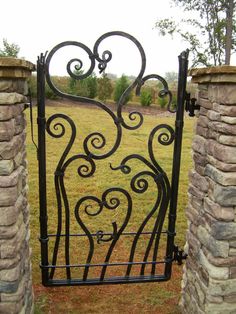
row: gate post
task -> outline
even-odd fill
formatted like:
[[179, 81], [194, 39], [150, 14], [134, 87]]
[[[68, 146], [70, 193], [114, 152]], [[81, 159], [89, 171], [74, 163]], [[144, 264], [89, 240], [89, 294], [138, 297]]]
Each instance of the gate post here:
[[30, 253], [29, 244], [29, 208], [27, 196], [28, 185], [27, 184], [27, 165], [25, 144], [26, 134], [26, 126], [25, 117], [23, 112], [27, 99], [25, 96], [27, 93], [27, 79], [31, 74], [34, 69], [34, 65], [28, 61], [12, 58], [5, 57], [0, 59], [0, 313], [8, 314], [19, 313], [23, 314], [28, 313], [33, 313], [33, 297], [31, 275]]
[[201, 107], [196, 124], [196, 133], [192, 144], [194, 168], [189, 175], [189, 200], [186, 212], [188, 223], [186, 250], [189, 255], [185, 265], [182, 283], [182, 298], [180, 303], [183, 313], [211, 313], [217, 314], [236, 313], [236, 67], [227, 66], [200, 69], [193, 69], [190, 73], [193, 82], [198, 84], [198, 103]]

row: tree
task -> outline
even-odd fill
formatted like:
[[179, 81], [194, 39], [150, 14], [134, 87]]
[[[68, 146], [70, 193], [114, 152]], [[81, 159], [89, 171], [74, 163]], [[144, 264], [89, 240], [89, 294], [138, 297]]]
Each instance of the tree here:
[[[120, 99], [122, 95], [129, 86], [129, 82], [127, 76], [126, 76], [123, 74], [116, 82], [114, 92], [114, 98], [115, 102], [118, 102]], [[124, 102], [125, 105], [130, 99], [131, 101], [131, 94], [129, 94], [126, 98]]]
[[113, 90], [111, 82], [111, 79], [108, 78], [107, 74], [103, 73], [102, 77], [98, 79], [98, 96], [99, 100], [103, 101], [104, 103], [107, 99], [111, 98], [112, 92]]
[[142, 91], [141, 90], [140, 98], [140, 102], [142, 106], [150, 106], [152, 102], [152, 96], [150, 91], [146, 89]]
[[161, 19], [156, 22], [156, 27], [161, 35], [170, 35], [179, 34], [189, 45], [193, 55], [193, 66], [200, 64], [207, 66], [215, 65], [230, 64], [231, 51], [236, 51], [236, 27], [235, 12], [236, 0], [171, 0], [175, 5], [190, 13], [194, 13], [194, 16], [198, 16], [198, 19], [182, 19], [179, 23], [174, 21], [171, 19]]
[[0, 49], [0, 57], [13, 57], [17, 58], [18, 56], [18, 52], [19, 54], [20, 49], [18, 45], [14, 43], [10, 44], [8, 43], [7, 39], [3, 39], [3, 49]]
[[[82, 97], [95, 98], [97, 95], [97, 79], [95, 74], [93, 72], [90, 76], [84, 79], [80, 80], [78, 80], [72, 77], [69, 78], [69, 92], [72, 94], [77, 95]], [[78, 76], [83, 74], [83, 71], [79, 70], [80, 71], [75, 70], [74, 73]]]

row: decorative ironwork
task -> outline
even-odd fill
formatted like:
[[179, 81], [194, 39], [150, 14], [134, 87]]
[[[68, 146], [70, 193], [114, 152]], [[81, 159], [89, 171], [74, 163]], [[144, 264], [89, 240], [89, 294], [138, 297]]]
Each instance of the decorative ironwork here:
[[[48, 286], [53, 285], [73, 285], [162, 281], [170, 279], [172, 262], [177, 259], [174, 243], [176, 211], [181, 150], [184, 105], [188, 59], [188, 52], [183, 52], [179, 57], [179, 77], [177, 106], [174, 111], [172, 107], [172, 95], [164, 78], [155, 74], [144, 76], [146, 61], [145, 53], [140, 43], [132, 36], [126, 33], [116, 31], [104, 34], [96, 42], [92, 51], [84, 44], [74, 41], [66, 41], [56, 46], [46, 55], [41, 54], [37, 62], [38, 82], [38, 111], [39, 177], [41, 248], [42, 252], [41, 263], [43, 284]], [[143, 115], [137, 111], [129, 113], [127, 118], [123, 113], [124, 102], [128, 94], [135, 89], [138, 95], [145, 82], [150, 79], [157, 79], [163, 87], [159, 93], [159, 97], [169, 97], [167, 109], [176, 115], [175, 129], [169, 125], [159, 124], [151, 130], [147, 144], [148, 157], [138, 154], [131, 154], [123, 158], [120, 164], [110, 163], [110, 169], [113, 174], [118, 172], [130, 178], [130, 189], [125, 189], [117, 186], [106, 189], [101, 196], [95, 195], [80, 196], [74, 208], [71, 207], [65, 182], [65, 174], [73, 162], [80, 162], [77, 168], [78, 176], [84, 180], [93, 177], [97, 169], [97, 161], [107, 159], [115, 153], [120, 146], [124, 129], [131, 131], [139, 129], [143, 123], [144, 119]], [[108, 49], [99, 55], [99, 45], [107, 38], [112, 36], [120, 36], [129, 39], [137, 48], [141, 57], [141, 65], [139, 73], [135, 79], [122, 95], [117, 104], [117, 109], [115, 113], [102, 102], [84, 97], [67, 94], [62, 91], [53, 83], [50, 73], [50, 64], [54, 56], [61, 48], [71, 46], [80, 48], [87, 54], [90, 61], [89, 69], [82, 73], [83, 61], [77, 57], [69, 60], [67, 64], [67, 72], [74, 79], [81, 80], [91, 75], [97, 63], [100, 72], [104, 71], [112, 58], [112, 54]], [[107, 136], [101, 132], [91, 132], [83, 139], [82, 144], [83, 149], [75, 154], [71, 153], [77, 136], [77, 129], [73, 120], [65, 114], [57, 113], [45, 119], [45, 79], [50, 88], [60, 97], [96, 106], [104, 111], [113, 123], [116, 135], [111, 148], [107, 145]], [[57, 205], [57, 221], [56, 234], [48, 234], [48, 219], [46, 177], [46, 144], [45, 139], [46, 133], [51, 137], [58, 140], [62, 139], [67, 132], [70, 128], [70, 138], [55, 168], [54, 177]], [[155, 202], [135, 232], [126, 229], [131, 220], [134, 207], [132, 194], [143, 195], [149, 188], [150, 184], [155, 185], [156, 195]], [[98, 218], [104, 211], [118, 212], [122, 206], [123, 221], [118, 223], [114, 218], [107, 232], [102, 227], [92, 233], [84, 221], [84, 215], [91, 221]], [[174, 143], [172, 174], [171, 183], [166, 173], [159, 163], [154, 152], [154, 142], [162, 146], [168, 146]], [[71, 263], [71, 249], [70, 242], [73, 237], [86, 239], [88, 248], [86, 262], [75, 264]], [[112, 262], [111, 258], [120, 239], [127, 236], [132, 237], [128, 261], [120, 261]], [[95, 252], [95, 246], [100, 246], [108, 244], [107, 254], [102, 262], [93, 261]], [[157, 259], [160, 240], [163, 234], [166, 238], [166, 253], [162, 260]], [[135, 260], [142, 236], [147, 236], [146, 246], [141, 253], [142, 257], [140, 261]], [[122, 276], [113, 276], [107, 275], [108, 268], [121, 266], [124, 271]], [[71, 212], [81, 231], [76, 234], [71, 233]], [[59, 249], [63, 238], [64, 244], [64, 264], [59, 263]], [[140, 162], [142, 170], [134, 174], [132, 167], [132, 161]], [[55, 272], [59, 269], [65, 269], [65, 278], [55, 278]], [[72, 269], [83, 269], [81, 277], [72, 277]], [[95, 268], [100, 269], [100, 273], [94, 277], [90, 277], [90, 270]], [[163, 226], [167, 211], [169, 212], [168, 227], [163, 231]], [[49, 258], [49, 241], [53, 243], [52, 258]], [[152, 218], [152, 231], [145, 230]], [[161, 264], [164, 268], [163, 274], [158, 273], [157, 269]], [[133, 268], [139, 265], [139, 270], [132, 274]]]

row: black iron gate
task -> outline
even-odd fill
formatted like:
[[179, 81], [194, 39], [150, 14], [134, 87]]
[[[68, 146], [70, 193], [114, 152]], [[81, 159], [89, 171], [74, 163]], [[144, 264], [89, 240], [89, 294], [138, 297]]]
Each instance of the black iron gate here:
[[[174, 243], [177, 200], [181, 153], [184, 107], [186, 96], [186, 82], [188, 63], [188, 51], [183, 52], [179, 57], [179, 71], [176, 109], [172, 107], [172, 95], [165, 80], [161, 76], [154, 74], [144, 76], [146, 61], [144, 50], [138, 41], [129, 34], [121, 32], [111, 32], [103, 35], [96, 42], [92, 51], [82, 43], [72, 41], [64, 42], [56, 46], [46, 55], [40, 54], [37, 64], [38, 112], [38, 141], [41, 257], [42, 281], [45, 286], [128, 283], [163, 281], [170, 279], [173, 260], [180, 263], [184, 257]], [[66, 94], [55, 85], [50, 74], [50, 65], [55, 55], [62, 49], [70, 46], [80, 48], [87, 54], [91, 64], [86, 73], [82, 73], [83, 63], [78, 57], [71, 59], [67, 64], [67, 72], [74, 80], [83, 80], [91, 75], [97, 62], [100, 72], [104, 71], [107, 65], [112, 59], [112, 53], [106, 49], [100, 56], [98, 49], [101, 42], [112, 36], [120, 36], [129, 39], [137, 48], [141, 56], [141, 69], [137, 77], [120, 98], [115, 111], [100, 101], [84, 97]], [[175, 118], [174, 126], [158, 123], [158, 115], [156, 119], [157, 123], [151, 130], [146, 140], [140, 142], [143, 146], [138, 147], [138, 151], [121, 157], [115, 156], [122, 146], [124, 139], [136, 132], [136, 136], [143, 127], [146, 118], [139, 112], [124, 113], [124, 104], [127, 96], [134, 88], [138, 95], [145, 82], [150, 79], [158, 81], [162, 86], [158, 96], [168, 99], [167, 109]], [[83, 139], [78, 131], [79, 127], [67, 113], [58, 113], [59, 109], [50, 116], [45, 115], [45, 81], [54, 93], [60, 97], [78, 102], [78, 106], [73, 109], [75, 116], [80, 115], [81, 102], [97, 109], [91, 112], [91, 121], [101, 110], [112, 123], [115, 135], [110, 140], [111, 129], [98, 131], [100, 125], [94, 125], [95, 131], [88, 130]], [[158, 160], [159, 152], [155, 145], [161, 146], [163, 150], [172, 146], [173, 160], [169, 171], [164, 170]], [[50, 140], [58, 141], [58, 149], [63, 148], [57, 159], [57, 164], [48, 166], [48, 161], [55, 152], [50, 152]], [[55, 201], [50, 200], [47, 191], [50, 180], [54, 182]], [[100, 181], [98, 175], [105, 169], [110, 172], [102, 186], [98, 186]], [[68, 178], [72, 181], [72, 167], [76, 163], [76, 177], [73, 187], [69, 187]], [[90, 196], [90, 186], [98, 184], [97, 192]], [[111, 179], [114, 186], [108, 187]], [[107, 218], [100, 219], [103, 213]], [[136, 215], [143, 216], [136, 219]], [[110, 221], [109, 215], [113, 216]]]

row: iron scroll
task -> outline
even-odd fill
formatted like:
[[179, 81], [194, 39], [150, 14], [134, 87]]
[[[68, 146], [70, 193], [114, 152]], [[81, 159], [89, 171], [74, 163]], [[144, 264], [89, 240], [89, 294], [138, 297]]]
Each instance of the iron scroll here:
[[[174, 241], [181, 149], [186, 82], [188, 63], [188, 52], [183, 52], [179, 57], [179, 75], [177, 107], [173, 111], [172, 104], [172, 95], [164, 78], [156, 74], [144, 76], [146, 65], [146, 58], [145, 53], [139, 41], [127, 33], [115, 31], [104, 34], [96, 41], [92, 50], [82, 43], [74, 41], [66, 41], [56, 46], [46, 55], [41, 54], [37, 62], [38, 84], [38, 145], [39, 167], [40, 225], [42, 283], [47, 286], [72, 285], [107, 284], [164, 281], [169, 279], [171, 275], [172, 264], [176, 257]], [[141, 57], [141, 64], [139, 73], [118, 101], [116, 112], [112, 111], [109, 106], [97, 100], [64, 93], [53, 83], [50, 72], [50, 65], [55, 54], [64, 47], [71, 46], [79, 47], [87, 54], [90, 61], [89, 69], [81, 74], [79, 70], [83, 69], [83, 61], [77, 57], [71, 58], [67, 63], [67, 73], [76, 80], [82, 80], [90, 76], [97, 65], [100, 72], [105, 70], [108, 63], [112, 61], [112, 53], [107, 49], [99, 55], [99, 46], [105, 39], [114, 36], [119, 36], [130, 40], [136, 47]], [[175, 128], [166, 124], [159, 124], [152, 129], [147, 140], [147, 157], [136, 153], [127, 155], [119, 162], [109, 162], [109, 158], [117, 152], [121, 145], [124, 130], [131, 132], [140, 128], [144, 122], [143, 114], [137, 111], [129, 113], [126, 118], [123, 111], [125, 98], [134, 89], [138, 95], [145, 82], [150, 79], [155, 79], [163, 85], [159, 93], [159, 97], [168, 97], [168, 110], [176, 116]], [[45, 81], [54, 93], [61, 97], [99, 108], [106, 113], [108, 118], [112, 121], [116, 136], [110, 148], [106, 149], [108, 141], [107, 135], [99, 131], [90, 132], [82, 141], [82, 149], [72, 154], [77, 136], [77, 127], [72, 118], [63, 113], [57, 113], [45, 118]], [[72, 209], [65, 181], [65, 176], [71, 164], [78, 162], [77, 174], [83, 180], [90, 178], [97, 172], [97, 163], [102, 160], [107, 160], [112, 174], [119, 173], [130, 178], [129, 189], [117, 185], [106, 189], [99, 195], [92, 195], [80, 196], [78, 191], [78, 200]], [[58, 159], [54, 174], [54, 181], [56, 197], [57, 219], [56, 233], [48, 233], [47, 177], [46, 164], [47, 166], [46, 137], [60, 141], [65, 135], [67, 127], [70, 131], [70, 137], [62, 154]], [[156, 189], [156, 198], [149, 211], [135, 231], [128, 229], [134, 210], [133, 195], [144, 195], [151, 183]], [[123, 223], [113, 220], [109, 230], [103, 230], [102, 226], [94, 232], [90, 231], [82, 217], [86, 216], [90, 219], [97, 219], [104, 211], [117, 212], [122, 205]], [[171, 180], [159, 163], [154, 151], [154, 142], [164, 147], [174, 145], [172, 172]], [[71, 241], [73, 237], [85, 239], [89, 247], [84, 262], [78, 263], [71, 263]], [[121, 240], [126, 237], [132, 237], [128, 259], [125, 261], [113, 261], [112, 257]], [[95, 247], [108, 244], [106, 253], [102, 261], [97, 261], [95, 257]], [[159, 244], [162, 236], [166, 236], [166, 252], [161, 260], [158, 256]], [[140, 260], [135, 259], [140, 241], [144, 236], [148, 238]], [[123, 273], [119, 276], [111, 275], [109, 270], [115, 267], [121, 267]], [[131, 165], [133, 161], [143, 165], [141, 171], [134, 173]], [[79, 233], [71, 233], [71, 216], [78, 227]], [[81, 270], [80, 277], [74, 277], [73, 272], [75, 268]], [[101, 269], [95, 276], [90, 275], [92, 269]], [[164, 229], [164, 222], [168, 212], [168, 226]], [[63, 242], [64, 249], [63, 258], [61, 258], [60, 248]], [[63, 275], [56, 276], [57, 270], [63, 270]], [[149, 231], [145, 227], [153, 221], [152, 227]], [[49, 241], [53, 248], [49, 250]], [[77, 71], [72, 70], [74, 64]], [[164, 270], [160, 274], [160, 266]]]

